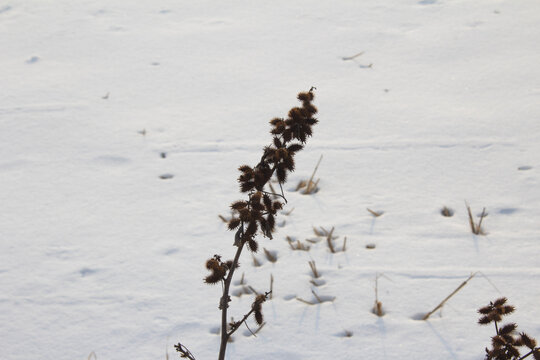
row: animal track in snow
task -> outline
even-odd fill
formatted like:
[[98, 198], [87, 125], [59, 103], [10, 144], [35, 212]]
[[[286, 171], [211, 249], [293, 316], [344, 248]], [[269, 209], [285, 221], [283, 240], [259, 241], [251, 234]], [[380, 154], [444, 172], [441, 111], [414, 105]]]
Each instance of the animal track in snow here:
[[6, 6], [5, 6], [1, 8], [0, 9], [0, 14], [6, 13], [12, 9], [12, 7], [8, 5]]

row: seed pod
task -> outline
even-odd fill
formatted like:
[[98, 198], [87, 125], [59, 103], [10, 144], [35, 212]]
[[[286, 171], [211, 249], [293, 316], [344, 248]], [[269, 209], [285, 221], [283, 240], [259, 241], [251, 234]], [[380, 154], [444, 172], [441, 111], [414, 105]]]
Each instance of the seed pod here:
[[261, 311], [254, 311], [254, 316], [255, 320], [258, 325], [262, 325], [264, 318], [263, 320], [263, 315]]
[[229, 221], [228, 226], [229, 230], [233, 230], [237, 228], [240, 225], [241, 221], [241, 220], [237, 218], [233, 218]]
[[258, 243], [253, 239], [249, 239], [247, 245], [248, 243], [248, 246], [249, 250], [255, 253], [258, 251]]

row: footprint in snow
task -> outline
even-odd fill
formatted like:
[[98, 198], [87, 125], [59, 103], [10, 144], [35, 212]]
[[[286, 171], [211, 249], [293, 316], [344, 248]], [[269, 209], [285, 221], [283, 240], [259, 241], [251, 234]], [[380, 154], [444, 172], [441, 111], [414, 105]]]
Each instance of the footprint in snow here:
[[127, 158], [119, 156], [113, 155], [104, 155], [93, 158], [93, 162], [94, 162], [100, 165], [109, 166], [116, 166], [125, 165], [131, 162], [131, 160]]
[[32, 64], [36, 63], [41, 59], [37, 56], [32, 56], [32, 57], [26, 60], [27, 65], [28, 64]]
[[519, 211], [519, 209], [515, 208], [503, 208], [499, 210], [498, 213], [504, 215], [511, 215]]
[[1, 8], [0, 9], [0, 14], [6, 13], [12, 9], [12, 7], [8, 5], [9, 6], [5, 6]]
[[92, 275], [98, 272], [96, 269], [84, 268], [82, 268], [79, 272], [81, 276], [81, 277], [85, 277], [91, 275]]
[[172, 248], [167, 250], [162, 254], [169, 256], [175, 254], [179, 252], [179, 249], [177, 248]]

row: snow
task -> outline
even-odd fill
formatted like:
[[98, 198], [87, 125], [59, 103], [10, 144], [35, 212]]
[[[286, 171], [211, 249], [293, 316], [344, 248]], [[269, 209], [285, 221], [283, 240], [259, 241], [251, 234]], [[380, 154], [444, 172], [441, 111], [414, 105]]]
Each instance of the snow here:
[[[233, 258], [233, 236], [217, 216], [228, 216], [228, 204], [241, 198], [236, 181], [238, 165], [257, 163], [262, 147], [270, 143], [268, 121], [296, 105], [295, 95], [314, 86], [320, 121], [306, 147], [297, 157], [297, 169], [286, 186], [287, 210], [294, 209], [271, 241], [262, 239], [259, 245], [277, 253], [277, 263], [268, 262], [262, 253], [255, 255], [263, 265], [254, 268], [250, 254], [243, 253], [240, 272], [257, 291], [268, 290], [271, 273], [274, 278], [274, 298], [263, 306], [266, 324], [255, 338], [243, 327], [228, 348], [228, 359], [323, 359], [332, 358], [481, 359], [494, 329], [477, 325], [476, 309], [503, 295], [518, 309], [509, 319], [535, 338], [540, 338], [540, 225], [540, 41], [540, 5], [537, 1], [433, 0], [311, 2], [303, 1], [248, 2], [174, 1], [54, 1], [9, 0], [0, 5], [0, 144], [0, 342], [2, 359], [86, 359], [93, 350], [99, 359], [154, 359], [177, 358], [172, 345], [182, 341], [198, 359], [217, 358], [220, 286], [203, 285], [205, 260], [215, 254]], [[347, 251], [330, 254], [325, 240], [312, 244], [309, 252], [291, 250], [285, 238], [314, 239], [313, 227], [335, 228], [338, 248], [347, 236]], [[311, 196], [293, 191], [299, 181], [310, 176], [321, 154], [323, 159], [317, 173], [320, 191]], [[469, 231], [465, 200], [477, 215], [486, 207], [485, 236], [475, 236]], [[417, 321], [475, 272], [476, 276], [427, 321]], [[238, 319], [250, 309], [251, 296], [233, 297], [230, 314]], [[373, 314], [375, 277], [379, 275], [378, 296], [387, 314], [381, 318]], [[309, 260], [315, 261], [325, 285], [312, 286]], [[311, 290], [336, 300], [311, 306], [295, 299], [314, 300]], [[453, 208], [456, 214], [448, 219], [439, 214], [443, 205]], [[365, 208], [385, 213], [376, 219]]]

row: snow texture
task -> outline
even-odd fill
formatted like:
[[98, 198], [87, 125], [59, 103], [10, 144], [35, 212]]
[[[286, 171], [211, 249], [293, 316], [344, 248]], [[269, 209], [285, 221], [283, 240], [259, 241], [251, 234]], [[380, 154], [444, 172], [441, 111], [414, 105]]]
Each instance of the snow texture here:
[[[199, 360], [217, 358], [220, 286], [203, 285], [205, 260], [215, 254], [233, 257], [233, 237], [217, 214], [228, 216], [228, 204], [241, 198], [236, 181], [238, 165], [256, 163], [270, 139], [268, 121], [296, 105], [295, 95], [315, 85], [319, 122], [305, 149], [297, 155], [297, 169], [285, 187], [290, 215], [280, 214], [278, 233], [259, 244], [278, 255], [275, 264], [256, 254], [261, 266], [255, 268], [249, 252], [243, 255], [236, 281], [244, 271], [246, 282], [259, 291], [268, 290], [271, 273], [274, 278], [274, 298], [263, 306], [266, 324], [255, 338], [243, 327], [228, 348], [227, 359], [413, 359], [466, 360], [481, 359], [494, 329], [477, 325], [476, 309], [503, 295], [518, 309], [509, 319], [532, 336], [540, 339], [540, 40], [540, 4], [537, 0], [267, 1], [53, 1], [8, 0], [0, 3], [0, 208], [0, 358], [8, 360], [47, 359], [87, 359], [92, 351], [100, 359], [177, 359], [172, 345], [182, 341]], [[285, 236], [303, 241], [316, 238], [312, 227], [334, 228], [338, 250], [347, 236], [346, 252], [330, 253], [324, 238], [306, 251], [292, 251]], [[298, 181], [308, 179], [321, 154], [319, 192], [309, 196], [294, 191]], [[469, 202], [475, 216], [486, 207], [485, 236], [471, 234], [464, 201]], [[477, 275], [427, 321], [418, 320], [476, 271]], [[230, 314], [238, 319], [249, 310], [252, 296], [233, 297]], [[378, 273], [378, 296], [387, 314], [381, 318], [373, 314], [375, 279]], [[319, 287], [311, 283], [310, 259], [321, 273]], [[315, 301], [312, 289], [326, 302], [310, 306], [296, 299]], [[443, 217], [439, 212], [444, 205], [454, 209], [454, 217]], [[385, 213], [375, 218], [365, 208]]]

